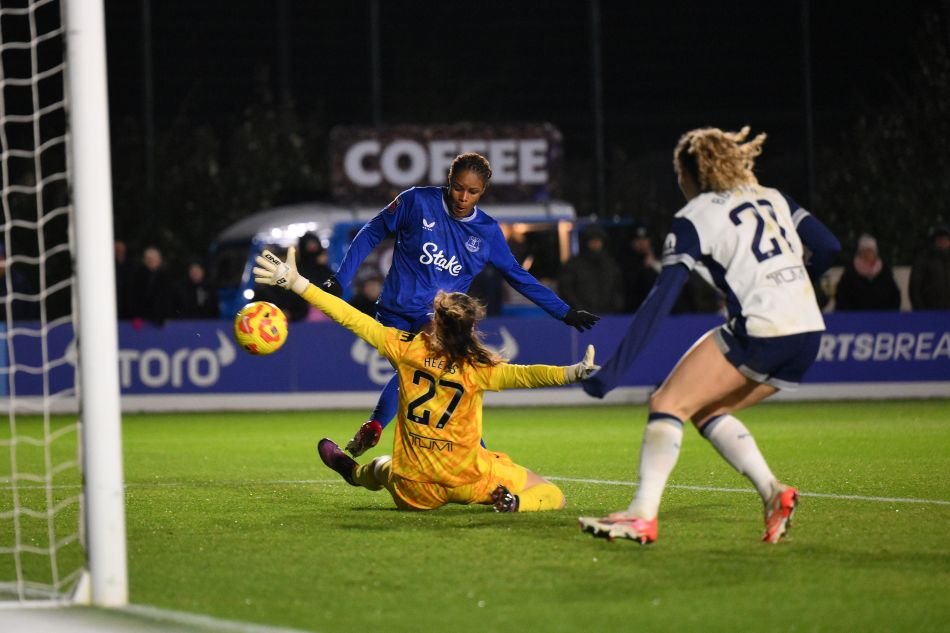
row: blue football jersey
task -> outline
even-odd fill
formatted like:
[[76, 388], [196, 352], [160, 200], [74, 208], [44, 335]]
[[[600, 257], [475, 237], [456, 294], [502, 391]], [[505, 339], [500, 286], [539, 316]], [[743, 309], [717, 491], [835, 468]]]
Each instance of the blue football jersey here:
[[478, 207], [467, 218], [457, 219], [451, 215], [445, 203], [445, 187], [413, 187], [403, 192], [363, 227], [350, 245], [336, 274], [338, 280], [344, 288], [350, 284], [358, 266], [380, 241], [389, 235], [396, 236], [392, 265], [388, 273], [378, 303], [381, 312], [400, 316], [407, 321], [402, 327], [416, 329], [431, 315], [433, 299], [439, 290], [466, 292], [474, 279], [489, 262], [498, 269], [510, 285], [553, 317], [560, 319], [569, 311], [568, 305], [521, 267], [512, 254], [497, 221]]

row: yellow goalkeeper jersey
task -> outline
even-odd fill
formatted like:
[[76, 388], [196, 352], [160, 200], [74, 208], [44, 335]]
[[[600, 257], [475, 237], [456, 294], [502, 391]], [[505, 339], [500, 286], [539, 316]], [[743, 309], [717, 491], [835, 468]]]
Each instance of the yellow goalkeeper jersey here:
[[479, 450], [482, 434], [482, 404], [484, 391], [564, 385], [567, 381], [564, 367], [547, 365], [519, 365], [503, 362], [494, 366], [446, 366], [446, 359], [430, 352], [424, 334], [413, 334], [385, 326], [336, 297], [311, 284], [302, 296], [307, 301], [372, 345], [395, 366], [399, 379], [399, 404], [391, 467], [395, 474], [406, 479], [454, 487], [475, 482], [490, 471], [487, 451]]

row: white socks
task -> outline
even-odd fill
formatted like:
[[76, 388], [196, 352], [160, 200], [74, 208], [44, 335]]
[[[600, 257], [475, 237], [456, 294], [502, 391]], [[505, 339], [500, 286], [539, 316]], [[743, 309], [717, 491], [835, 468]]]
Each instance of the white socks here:
[[[644, 519], [652, 519], [657, 516], [662, 495], [669, 477], [678, 460], [683, 434], [683, 422], [674, 416], [663, 413], [651, 413], [642, 440], [639, 465], [639, 485], [634, 498], [628, 507], [627, 514]], [[766, 503], [779, 485], [749, 430], [734, 416], [727, 414], [712, 419], [702, 428], [701, 433], [730, 465], [751, 481], [762, 498]]]
[[741, 421], [731, 415], [727, 414], [712, 419], [702, 428], [701, 433], [716, 449], [725, 460], [753, 483], [763, 500], [767, 502], [773, 491], [773, 485], [777, 482], [751, 434]]
[[683, 422], [674, 416], [662, 413], [651, 413], [642, 440], [639, 465], [639, 485], [634, 498], [628, 508], [627, 513], [636, 517], [649, 520], [657, 516], [661, 498], [668, 479], [677, 462], [683, 435]]

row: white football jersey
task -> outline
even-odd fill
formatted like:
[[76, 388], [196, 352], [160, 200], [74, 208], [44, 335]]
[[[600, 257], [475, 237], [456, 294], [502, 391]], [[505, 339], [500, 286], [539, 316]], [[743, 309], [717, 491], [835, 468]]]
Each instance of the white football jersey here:
[[826, 329], [804, 262], [804, 248], [795, 227], [809, 214], [778, 190], [760, 186], [745, 186], [726, 192], [706, 192], [694, 198], [676, 214], [664, 245], [662, 265], [684, 264], [692, 270], [699, 262], [707, 268], [717, 287], [725, 293], [730, 326], [738, 334], [744, 333], [756, 337], [773, 337]]

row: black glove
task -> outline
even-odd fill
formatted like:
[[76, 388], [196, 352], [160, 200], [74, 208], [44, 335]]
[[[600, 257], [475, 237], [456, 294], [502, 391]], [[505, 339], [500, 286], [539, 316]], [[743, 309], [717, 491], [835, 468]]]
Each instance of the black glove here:
[[600, 317], [586, 311], [580, 310], [570, 309], [562, 320], [568, 325], [573, 327], [582, 332], [591, 329]]
[[320, 284], [322, 290], [337, 297], [342, 297], [343, 291], [342, 287], [337, 280], [335, 276], [331, 275], [328, 279]]

